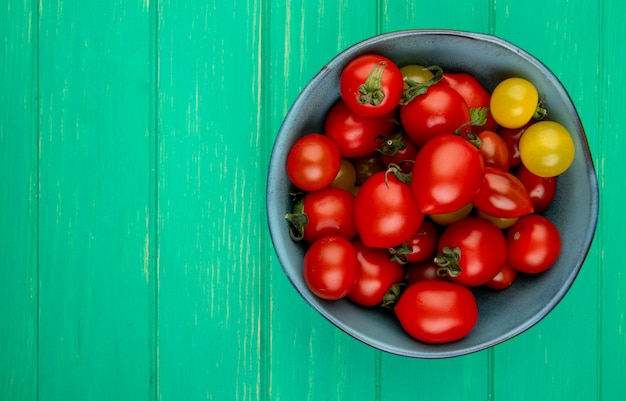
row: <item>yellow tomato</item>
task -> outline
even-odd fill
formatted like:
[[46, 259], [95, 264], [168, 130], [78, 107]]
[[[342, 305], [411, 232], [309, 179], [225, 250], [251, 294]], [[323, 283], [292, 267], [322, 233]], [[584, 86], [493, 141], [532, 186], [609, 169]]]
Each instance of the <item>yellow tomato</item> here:
[[520, 139], [519, 146], [521, 161], [527, 169], [536, 175], [543, 177], [553, 177], [561, 174], [567, 170], [574, 160], [575, 152], [574, 142], [570, 134], [566, 128], [560, 124], [552, 121], [541, 121], [533, 124], [525, 130]]
[[498, 84], [492, 93], [490, 103], [490, 110], [493, 117], [500, 126], [507, 128], [519, 128], [526, 124], [533, 116], [537, 110], [539, 99], [538, 92], [535, 86], [529, 81], [523, 78], [513, 77], [504, 80]]

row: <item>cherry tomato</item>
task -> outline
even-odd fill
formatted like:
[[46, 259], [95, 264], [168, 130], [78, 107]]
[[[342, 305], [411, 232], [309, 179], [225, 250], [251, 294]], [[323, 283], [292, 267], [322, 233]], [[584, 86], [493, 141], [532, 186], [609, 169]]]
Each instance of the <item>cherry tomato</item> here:
[[533, 208], [531, 200], [525, 187], [512, 173], [493, 167], [487, 167], [485, 173], [483, 182], [479, 190], [472, 200], [472, 202], [475, 208], [491, 216], [501, 218], [516, 218], [533, 212]]
[[493, 223], [483, 218], [470, 216], [447, 227], [441, 235], [438, 244], [439, 253], [436, 258], [437, 263], [442, 267], [441, 273], [447, 273], [452, 281], [468, 286], [478, 286], [487, 283], [500, 271], [507, 258], [505, 237], [502, 231]]
[[430, 139], [443, 134], [452, 134], [463, 125], [459, 132], [462, 136], [469, 130], [469, 126], [463, 126], [471, 120], [470, 111], [460, 94], [453, 89], [440, 83], [428, 87], [427, 93], [417, 96], [407, 104], [400, 107], [400, 121], [410, 139], [421, 149]]
[[554, 223], [544, 216], [536, 214], [532, 214], [521, 218], [508, 230], [506, 238], [507, 254], [507, 261], [511, 266], [520, 271], [526, 273], [540, 273], [550, 268], [557, 260], [561, 250], [561, 239], [557, 228]]
[[376, 173], [387, 170], [382, 160], [380, 152], [376, 152], [364, 157], [350, 159], [355, 168], [356, 176], [356, 186], [360, 187], [366, 180]]
[[[430, 69], [421, 65], [414, 64], [410, 64], [402, 67], [400, 69], [404, 79], [420, 84], [426, 83], [434, 78], [434, 75]], [[408, 84], [404, 83], [404, 89], [408, 89]]]
[[292, 225], [291, 235], [294, 240], [304, 239], [307, 243], [311, 243], [322, 237], [330, 235], [337, 235], [351, 240], [356, 234], [356, 229], [353, 215], [355, 196], [346, 190], [332, 187], [328, 187], [321, 190], [308, 192], [294, 206], [294, 210], [286, 216]]
[[431, 258], [434, 254], [436, 250], [439, 233], [437, 227], [430, 221], [425, 218], [416, 233], [411, 236], [407, 241], [398, 247], [389, 249], [393, 257], [403, 263], [407, 263], [420, 262]]
[[413, 196], [411, 186], [401, 181], [391, 172], [386, 171], [374, 174], [361, 187], [356, 196], [354, 213], [357, 231], [365, 245], [372, 247], [385, 248], [396, 247], [409, 239], [419, 228], [424, 218]]
[[324, 135], [316, 133], [312, 133], [299, 138], [294, 144], [290, 150], [287, 157], [286, 166], [288, 176], [292, 183], [299, 188], [306, 191], [312, 191], [321, 189], [329, 185], [335, 178], [340, 168], [341, 158], [338, 148], [332, 140]]
[[517, 270], [512, 267], [507, 263], [505, 263], [500, 271], [493, 279], [486, 283], [486, 287], [496, 290], [502, 290], [507, 288], [512, 285], [515, 280], [517, 276]]
[[472, 212], [473, 208], [473, 204], [470, 202], [464, 206], [452, 212], [440, 214], [429, 214], [428, 217], [435, 223], [443, 226], [447, 226], [451, 224], [468, 216]]
[[347, 107], [344, 101], [340, 100], [332, 106], [326, 117], [324, 130], [326, 135], [334, 141], [338, 148], [342, 157], [351, 158], [366, 156], [376, 151], [378, 146], [377, 137], [383, 135], [390, 135], [397, 127], [395, 121], [395, 109], [384, 115], [376, 117], [365, 117], [357, 114]]
[[388, 292], [392, 285], [402, 282], [404, 278], [404, 268], [398, 263], [390, 259], [387, 250], [380, 248], [373, 248], [365, 246], [358, 237], [351, 241], [356, 251], [357, 259], [357, 272], [356, 281], [354, 286], [348, 295], [349, 299], [358, 304], [365, 306], [382, 305], [384, 296]]
[[406, 270], [405, 279], [406, 285], [409, 286], [419, 281], [430, 280], [444, 280], [447, 278], [438, 275], [437, 272], [440, 267], [433, 259], [429, 259], [421, 262], [410, 263], [405, 266], [405, 272]]
[[335, 178], [331, 183], [330, 186], [347, 190], [352, 192], [356, 185], [356, 171], [354, 165], [349, 160], [341, 158], [341, 160], [339, 172], [337, 174]]
[[508, 148], [505, 140], [500, 135], [493, 131], [484, 130], [477, 135], [481, 142], [479, 150], [485, 161], [485, 165], [495, 167], [504, 170], [508, 170], [510, 166], [510, 157]]
[[567, 170], [574, 160], [575, 150], [573, 139], [567, 129], [560, 124], [552, 121], [539, 121], [528, 127], [521, 137], [519, 145], [522, 163], [532, 172], [538, 176], [549, 177], [560, 175]]
[[[442, 78], [441, 83], [455, 89], [463, 98], [470, 109], [489, 108], [491, 95], [489, 93], [475, 77], [467, 73], [444, 73]], [[485, 122], [480, 128], [480, 129], [493, 131], [497, 129], [498, 125], [489, 111]]]
[[557, 177], [541, 177], [534, 174], [523, 165], [516, 171], [516, 176], [525, 187], [528, 193], [534, 209], [534, 213], [541, 213], [549, 206], [555, 196], [557, 184]]
[[336, 236], [328, 236], [319, 239], [312, 244], [306, 252], [304, 257], [303, 268], [304, 280], [309, 289], [316, 295], [321, 298], [331, 300], [336, 300], [345, 297], [352, 289], [356, 281], [357, 271], [357, 258], [356, 251], [351, 242], [344, 238]]
[[417, 340], [429, 343], [444, 343], [458, 340], [468, 335], [476, 325], [478, 318], [478, 309], [475, 297], [469, 289], [461, 285], [441, 280], [427, 280], [418, 282], [408, 287], [400, 298], [394, 309], [401, 325], [408, 334]]
[[477, 148], [464, 139], [456, 135], [440, 135], [427, 143], [420, 151], [415, 161], [412, 176], [412, 185], [415, 196], [422, 211], [426, 214], [440, 214], [453, 212], [467, 205], [475, 195], [482, 184], [485, 170], [484, 161]]
[[379, 137], [378, 141], [379, 143], [378, 150], [381, 154], [382, 161], [387, 168], [392, 164], [399, 165], [404, 173], [411, 173], [413, 166], [413, 162], [417, 156], [418, 150], [417, 146], [407, 137], [400, 132], [387, 136]]
[[517, 77], [502, 80], [496, 87], [492, 93], [490, 103], [490, 109], [493, 117], [499, 125], [508, 128], [518, 128], [523, 126], [531, 120], [537, 110], [539, 98], [537, 89], [531, 82], [525, 79]]
[[490, 221], [494, 223], [498, 228], [503, 229], [509, 228], [511, 226], [520, 218], [518, 217], [510, 218], [496, 217], [489, 215], [483, 211], [477, 210], [477, 215]]
[[532, 120], [525, 125], [519, 128], [508, 128], [500, 127], [497, 132], [504, 140], [506, 144], [508, 150], [510, 162], [510, 168], [516, 167], [521, 165], [521, 159], [519, 149], [519, 140], [524, 131], [531, 125], [536, 121]]
[[401, 99], [404, 83], [401, 71], [394, 62], [382, 56], [373, 54], [367, 54], [355, 58], [343, 70], [340, 78], [339, 87], [341, 97], [349, 108], [358, 114], [371, 117], [386, 115], [397, 107]]

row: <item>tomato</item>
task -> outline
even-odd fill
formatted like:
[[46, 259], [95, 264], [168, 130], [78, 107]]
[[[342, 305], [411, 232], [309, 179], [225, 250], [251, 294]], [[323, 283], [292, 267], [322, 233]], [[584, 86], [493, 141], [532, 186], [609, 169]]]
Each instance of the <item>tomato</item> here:
[[[410, 139], [421, 149], [430, 139], [443, 134], [454, 134], [456, 130], [471, 120], [470, 111], [462, 97], [453, 89], [440, 83], [428, 87], [427, 93], [417, 96], [407, 104], [400, 106], [400, 121]], [[463, 135], [469, 130], [469, 126], [465, 126], [458, 132]]]
[[330, 235], [337, 235], [351, 240], [356, 234], [356, 229], [353, 215], [355, 196], [346, 190], [332, 187], [328, 187], [321, 190], [306, 193], [301, 200], [295, 203], [292, 213], [287, 214], [286, 217], [292, 225], [290, 232], [292, 239], [297, 240], [303, 239], [306, 243], [311, 243], [322, 237]]
[[[470, 109], [489, 108], [491, 95], [489, 93], [475, 77], [467, 73], [444, 73], [442, 78], [441, 83], [455, 89], [463, 98]], [[497, 129], [498, 125], [489, 111], [487, 115], [485, 123], [480, 128], [480, 129], [493, 131]]]
[[392, 256], [403, 264], [405, 263], [420, 262], [432, 257], [436, 250], [439, 233], [437, 227], [430, 221], [425, 218], [416, 233], [411, 236], [407, 241], [398, 247], [390, 249]]
[[435, 223], [443, 226], [447, 226], [451, 224], [468, 216], [472, 212], [473, 208], [473, 204], [470, 202], [464, 206], [452, 212], [439, 214], [429, 214], [428, 217]]
[[400, 181], [392, 172], [385, 171], [374, 174], [362, 185], [356, 196], [354, 214], [357, 231], [365, 245], [372, 247], [387, 248], [396, 247], [409, 239], [419, 229], [424, 217], [415, 200], [410, 185]]
[[493, 167], [487, 167], [485, 173], [483, 182], [479, 190], [472, 200], [472, 202], [475, 208], [491, 216], [501, 218], [513, 218], [522, 216], [533, 212], [533, 206], [529, 195], [523, 184], [512, 173]]
[[508, 150], [510, 163], [510, 168], [516, 167], [521, 165], [521, 161], [519, 149], [519, 140], [524, 131], [531, 125], [536, 121], [532, 120], [525, 125], [519, 128], [508, 128], [500, 127], [497, 132], [504, 140], [506, 144]]
[[509, 230], [506, 237], [507, 257], [508, 262], [511, 266], [520, 271], [526, 273], [540, 273], [550, 268], [557, 260], [562, 246], [560, 234], [554, 223], [544, 216], [536, 214], [533, 214], [520, 218]]
[[440, 274], [448, 274], [452, 281], [468, 286], [478, 286], [487, 283], [500, 271], [507, 258], [505, 237], [502, 231], [493, 223], [483, 218], [471, 216], [452, 224], [445, 229], [441, 235], [438, 244], [439, 253], [435, 259], [441, 267]]
[[507, 288], [512, 285], [515, 280], [517, 276], [517, 270], [512, 267], [507, 263], [505, 263], [500, 271], [493, 279], [486, 283], [486, 287], [496, 290], [502, 290]]
[[413, 166], [413, 162], [417, 156], [418, 150], [417, 146], [408, 138], [400, 132], [399, 132], [389, 136], [382, 136], [378, 138], [379, 144], [378, 151], [380, 152], [383, 164], [388, 167], [392, 164], [399, 165], [404, 173], [411, 173]]
[[335, 178], [329, 186], [344, 189], [352, 192], [356, 185], [356, 171], [354, 165], [349, 160], [341, 158], [340, 168]]
[[532, 172], [538, 176], [549, 177], [560, 175], [567, 170], [574, 160], [575, 150], [573, 139], [567, 129], [560, 124], [552, 121], [539, 121], [528, 127], [521, 137], [519, 145], [522, 163]]
[[420, 151], [416, 159], [412, 174], [412, 185], [415, 196], [422, 211], [426, 214], [440, 214], [453, 212], [467, 205], [475, 195], [482, 184], [485, 170], [484, 161], [477, 148], [464, 139], [456, 135], [440, 135], [427, 143]]
[[397, 127], [395, 120], [395, 109], [384, 115], [376, 117], [365, 117], [357, 114], [347, 107], [344, 101], [340, 100], [332, 106], [326, 117], [324, 129], [326, 135], [334, 141], [338, 148], [342, 157], [351, 158], [366, 156], [376, 151], [378, 146], [377, 137], [383, 135], [390, 135]]
[[440, 267], [433, 259], [429, 259], [421, 262], [411, 263], [405, 265], [405, 272], [406, 270], [405, 279], [406, 285], [409, 286], [419, 281], [430, 280], [445, 280], [446, 276], [442, 277], [436, 274]]
[[458, 340], [468, 335], [476, 325], [478, 318], [478, 309], [475, 297], [469, 289], [461, 285], [441, 280], [427, 280], [418, 282], [408, 287], [401, 296], [394, 310], [401, 325], [408, 334], [417, 340], [429, 343], [444, 343]]
[[369, 178], [376, 173], [386, 170], [386, 167], [382, 161], [381, 155], [378, 151], [367, 156], [353, 159], [350, 160], [354, 166], [356, 174], [356, 186], [360, 186]]
[[404, 278], [404, 268], [398, 263], [390, 259], [387, 250], [380, 248], [373, 248], [365, 246], [358, 237], [351, 242], [355, 248], [357, 257], [357, 273], [355, 285], [347, 296], [351, 300], [356, 303], [365, 306], [382, 305], [384, 296], [388, 292], [392, 285], [402, 282]]
[[498, 228], [503, 229], [509, 228], [512, 225], [520, 218], [518, 217], [509, 218], [499, 217], [495, 217], [488, 214], [482, 211], [477, 210], [477, 215], [490, 221], [494, 223]]
[[538, 92], [535, 86], [529, 81], [525, 79], [517, 77], [513, 77], [501, 81], [496, 87], [492, 93], [490, 103], [490, 109], [493, 117], [499, 125], [508, 128], [518, 128], [523, 126], [531, 120], [537, 111], [539, 99]]
[[340, 168], [341, 158], [339, 150], [335, 144], [331, 139], [324, 135], [316, 133], [312, 133], [303, 136], [297, 140], [289, 151], [286, 162], [286, 167], [288, 176], [292, 183], [299, 188], [306, 191], [312, 191], [321, 189], [329, 185], [335, 178]]
[[328, 236], [319, 239], [312, 244], [305, 253], [303, 265], [304, 280], [308, 288], [318, 297], [329, 300], [336, 300], [347, 296], [354, 286], [357, 274], [357, 259], [356, 250], [349, 240], [336, 236]]
[[408, 89], [409, 86], [406, 82], [407, 79], [415, 83], [424, 84], [432, 80], [435, 76], [432, 71], [428, 68], [421, 65], [414, 64], [410, 64], [399, 68], [405, 80], [404, 89]]
[[510, 160], [509, 151], [505, 140], [500, 135], [493, 131], [484, 130], [477, 135], [481, 142], [479, 150], [485, 161], [485, 165], [499, 168], [503, 170], [508, 170], [510, 166]]
[[534, 209], [534, 213], [541, 213], [549, 206], [555, 196], [557, 184], [557, 177], [541, 177], [534, 174], [523, 165], [516, 171], [516, 176], [524, 186], [528, 193]]
[[402, 74], [396, 64], [388, 58], [373, 54], [367, 54], [354, 58], [344, 69], [340, 77], [339, 88], [341, 97], [348, 107], [356, 113], [360, 115], [372, 117], [385, 115], [394, 110], [400, 101], [404, 85]]

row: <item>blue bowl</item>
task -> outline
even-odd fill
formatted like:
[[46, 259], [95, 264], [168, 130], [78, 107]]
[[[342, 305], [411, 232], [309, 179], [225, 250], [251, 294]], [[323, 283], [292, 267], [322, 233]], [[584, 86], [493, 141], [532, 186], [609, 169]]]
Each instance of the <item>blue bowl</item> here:
[[[297, 98], [284, 120], [273, 147], [267, 180], [267, 217], [274, 248], [284, 272], [299, 294], [317, 311], [341, 330], [358, 340], [380, 350], [399, 355], [418, 358], [443, 358], [459, 356], [482, 350], [503, 342], [527, 330], [547, 315], [567, 293], [582, 266], [594, 236], [598, 214], [598, 185], [593, 163], [581, 121], [572, 100], [559, 80], [544, 64], [528, 53], [505, 40], [485, 34], [444, 30], [408, 30], [379, 35], [356, 44], [336, 56], [314, 77]], [[543, 213], [556, 224], [566, 245], [555, 265], [545, 272], [537, 275], [519, 275], [515, 283], [505, 291], [493, 291], [481, 288], [472, 289], [476, 295], [479, 309], [479, 319], [473, 331], [460, 341], [444, 344], [430, 344], [419, 342], [406, 334], [392, 313], [359, 306], [348, 300], [328, 301], [320, 299], [309, 291], [303, 279], [302, 268], [305, 246], [292, 242], [284, 215], [292, 208], [289, 195], [291, 184], [286, 176], [285, 164], [289, 149], [298, 138], [309, 132], [323, 132], [324, 120], [329, 109], [340, 97], [338, 89], [341, 70], [355, 57], [367, 53], [375, 53], [388, 57], [400, 66], [408, 64], [438, 65], [448, 72], [467, 72], [473, 75], [490, 91], [503, 79], [513, 76], [523, 77], [534, 83], [549, 112], [549, 119], [563, 124], [573, 136], [576, 154], [572, 166], [559, 178], [557, 192], [551, 206]]]

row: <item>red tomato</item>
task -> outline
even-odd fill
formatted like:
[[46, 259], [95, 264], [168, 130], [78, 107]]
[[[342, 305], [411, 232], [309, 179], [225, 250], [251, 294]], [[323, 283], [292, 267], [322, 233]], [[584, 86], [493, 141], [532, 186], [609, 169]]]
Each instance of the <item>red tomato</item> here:
[[475, 326], [478, 319], [478, 309], [475, 297], [469, 289], [459, 284], [438, 280], [427, 280], [418, 282], [408, 287], [400, 298], [394, 309], [401, 325], [408, 334], [417, 340], [429, 343], [444, 343], [458, 340], [468, 335]]
[[287, 214], [286, 218], [292, 223], [291, 235], [295, 241], [302, 239], [308, 243], [312, 243], [322, 237], [330, 235], [337, 235], [351, 240], [356, 234], [353, 211], [355, 198], [353, 194], [342, 188], [328, 187], [323, 189], [306, 193], [301, 200], [295, 203], [292, 213]]
[[379, 116], [387, 114], [397, 107], [401, 98], [404, 86], [404, 81], [401, 71], [394, 62], [382, 56], [373, 54], [368, 54], [355, 58], [343, 70], [340, 78], [339, 87], [341, 97], [348, 107], [356, 113], [365, 116]]
[[[400, 107], [400, 121], [408, 136], [420, 149], [431, 139], [437, 136], [447, 134], [454, 134], [456, 130], [471, 120], [470, 111], [462, 97], [453, 89], [445, 85], [438, 83], [429, 87], [427, 93], [417, 96], [407, 104]], [[470, 126], [464, 126], [459, 132], [463, 135], [469, 130]]]
[[435, 259], [442, 268], [447, 270], [450, 280], [468, 286], [477, 286], [485, 284], [498, 274], [507, 259], [505, 236], [501, 230], [493, 223], [483, 218], [470, 216], [451, 224], [444, 231], [439, 239], [438, 248], [439, 254]]
[[321, 298], [331, 300], [336, 300], [345, 297], [352, 289], [356, 281], [357, 269], [357, 260], [356, 251], [353, 245], [347, 239], [336, 236], [328, 236], [319, 239], [312, 244], [305, 254], [303, 265], [304, 280], [309, 289], [316, 295]]
[[316, 133], [312, 133], [299, 138], [294, 144], [287, 155], [286, 166], [288, 176], [292, 183], [299, 188], [306, 191], [312, 191], [321, 189], [328, 186], [334, 179], [339, 171], [341, 163], [341, 156], [339, 150], [336, 145], [331, 139], [324, 135]]
[[447, 277], [442, 277], [437, 274], [437, 271], [441, 268], [433, 259], [429, 259], [421, 262], [414, 263], [410, 263], [405, 266], [406, 273], [405, 278], [406, 285], [409, 286], [419, 281], [430, 280], [445, 280]]
[[472, 145], [466, 140], [456, 135], [440, 135], [427, 143], [419, 152], [414, 165], [412, 176], [412, 185], [415, 196], [422, 211], [426, 214], [443, 214], [456, 211], [467, 205], [475, 195], [482, 184], [485, 170], [484, 161], [477, 148]]
[[390, 251], [393, 257], [402, 263], [411, 263], [424, 261], [432, 257], [436, 251], [437, 244], [439, 233], [436, 226], [431, 221], [424, 219], [421, 225], [415, 234], [412, 235], [410, 239], [397, 248], [391, 248]]
[[378, 146], [377, 137], [383, 135], [390, 135], [397, 127], [396, 123], [394, 122], [396, 118], [394, 110], [382, 116], [376, 117], [365, 117], [357, 114], [347, 107], [344, 101], [340, 100], [331, 108], [326, 117], [325, 124], [325, 134], [334, 141], [343, 157], [352, 158], [366, 156], [376, 151]]
[[400, 264], [390, 259], [387, 250], [380, 248], [373, 248], [365, 246], [359, 238], [357, 238], [351, 241], [356, 251], [357, 259], [357, 273], [355, 285], [348, 295], [349, 299], [358, 304], [365, 306], [382, 305], [384, 296], [388, 292], [392, 285], [402, 282], [404, 277], [404, 269]]
[[520, 271], [526, 273], [539, 273], [544, 271], [551, 267], [557, 260], [561, 250], [561, 240], [559, 232], [556, 226], [547, 218], [541, 215], [536, 214], [532, 214], [521, 218], [508, 230], [506, 238], [507, 256], [508, 262], [511, 266]]
[[[491, 95], [474, 76], [466, 73], [444, 73], [442, 78], [441, 83], [455, 89], [463, 98], [467, 105], [470, 109], [489, 108]], [[493, 131], [497, 129], [498, 125], [489, 111], [487, 115], [486, 123], [479, 127], [484, 130], [489, 130]]]
[[533, 212], [533, 206], [527, 191], [523, 184], [514, 175], [507, 171], [492, 167], [487, 167], [485, 173], [484, 181], [475, 197], [471, 200], [475, 208], [491, 216], [499, 218], [513, 218], [522, 216]]
[[516, 128], [512, 129], [508, 128], [500, 127], [497, 132], [500, 136], [504, 139], [508, 149], [510, 160], [510, 167], [516, 167], [521, 164], [521, 160], [519, 148], [519, 140], [524, 131], [531, 125], [536, 121], [533, 119], [521, 128]]
[[424, 218], [414, 198], [410, 185], [402, 182], [391, 172], [379, 172], [370, 177], [361, 187], [356, 196], [354, 213], [357, 231], [365, 245], [372, 247], [385, 248], [396, 247], [409, 239], [419, 228]]
[[401, 166], [402, 172], [409, 174], [413, 168], [413, 163], [418, 153], [418, 147], [407, 137], [400, 132], [392, 135], [379, 137], [378, 142], [379, 143], [378, 150], [381, 154], [382, 161], [387, 168], [389, 165], [394, 164]]
[[531, 172], [522, 164], [517, 171], [516, 176], [524, 186], [528, 193], [534, 209], [534, 213], [540, 213], [548, 207], [552, 201], [556, 192], [557, 181], [557, 177], [540, 177]]
[[493, 279], [486, 283], [486, 286], [492, 289], [497, 290], [502, 290], [507, 288], [512, 285], [515, 280], [517, 276], [517, 270], [512, 267], [507, 263], [505, 263], [500, 271]]
[[484, 130], [477, 135], [481, 142], [479, 150], [485, 161], [485, 165], [495, 167], [504, 170], [508, 170], [510, 166], [510, 157], [507, 145], [504, 139], [494, 131]]

